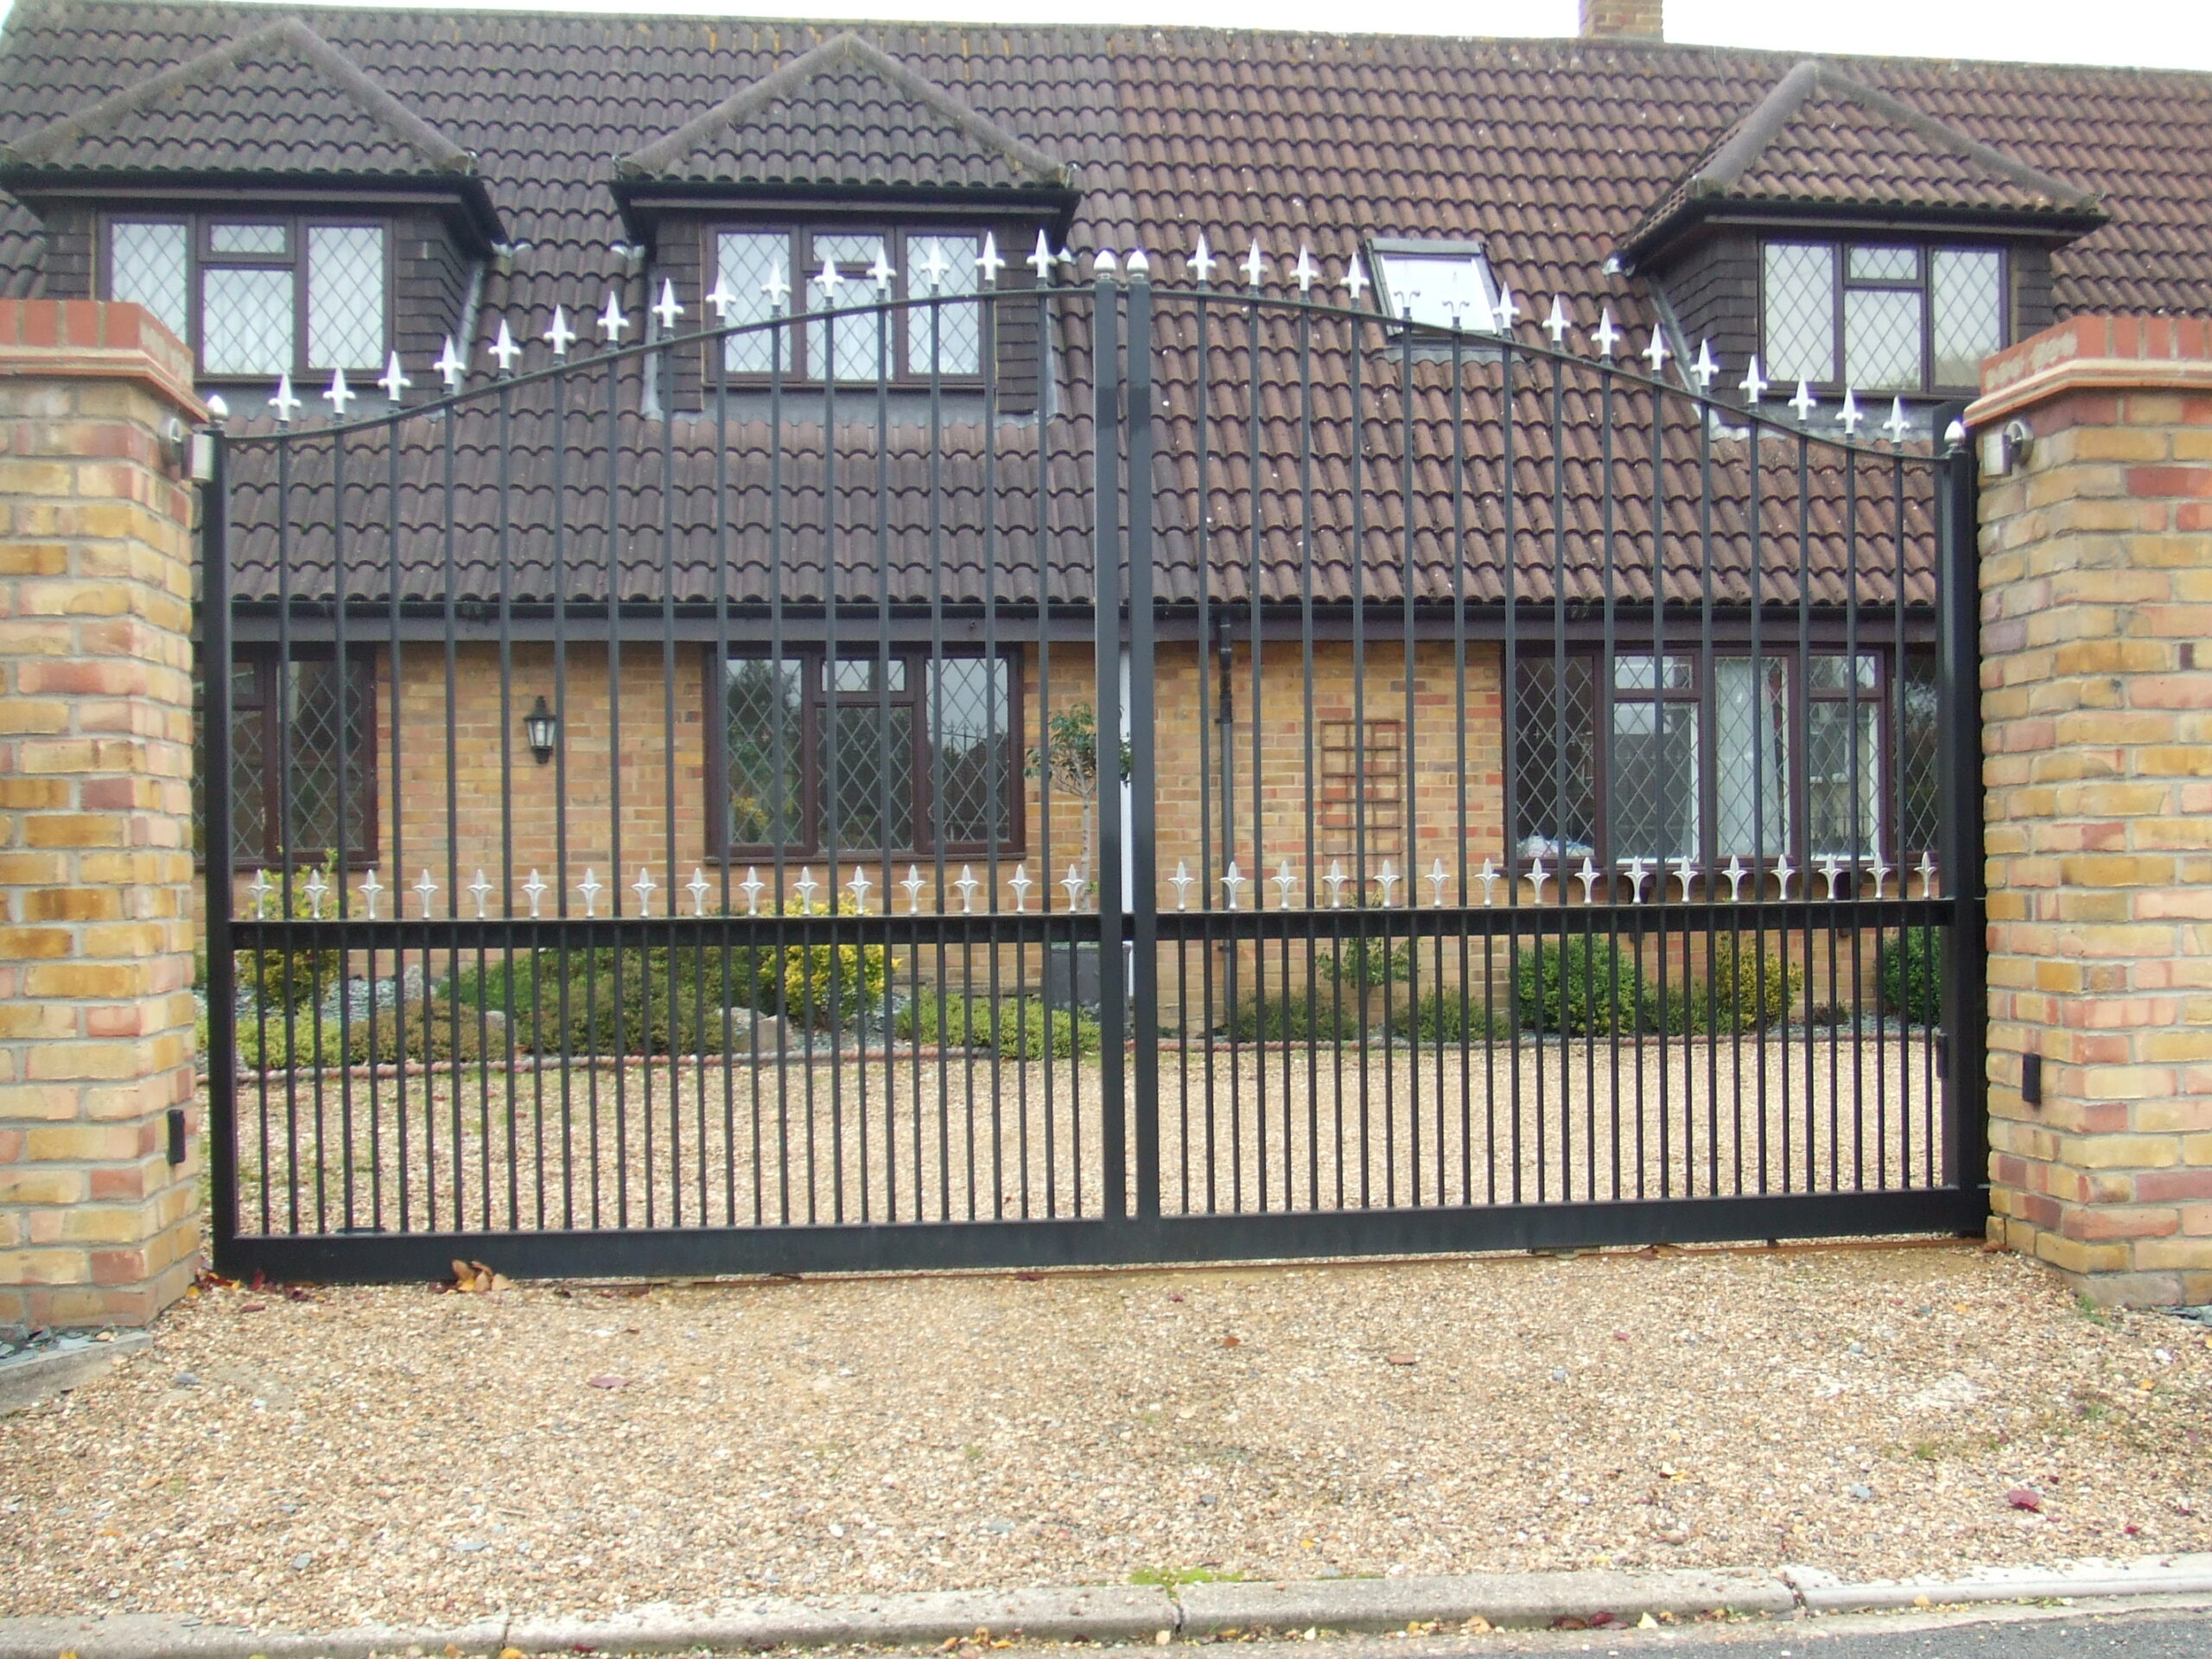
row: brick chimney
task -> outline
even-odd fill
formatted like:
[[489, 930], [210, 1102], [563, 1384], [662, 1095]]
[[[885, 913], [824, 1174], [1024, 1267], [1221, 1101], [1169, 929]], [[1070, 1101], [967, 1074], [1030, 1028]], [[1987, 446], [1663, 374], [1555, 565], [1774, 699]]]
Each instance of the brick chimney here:
[[1611, 39], [1658, 41], [1663, 39], [1663, 0], [1580, 0], [1580, 37], [1586, 40]]

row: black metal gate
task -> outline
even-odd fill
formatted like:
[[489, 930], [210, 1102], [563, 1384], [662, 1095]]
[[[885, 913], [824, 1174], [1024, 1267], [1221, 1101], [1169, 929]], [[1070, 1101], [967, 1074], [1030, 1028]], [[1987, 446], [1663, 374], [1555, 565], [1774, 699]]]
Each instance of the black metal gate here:
[[1944, 411], [1764, 401], [1758, 370], [1628, 346], [1609, 309], [1554, 302], [1542, 325], [1489, 291], [1457, 330], [1419, 329], [1308, 292], [1309, 261], [1286, 289], [1154, 288], [1141, 257], [1065, 286], [967, 283], [899, 302], [829, 270], [759, 319], [690, 332], [668, 287], [639, 345], [610, 295], [599, 350], [575, 357], [563, 316], [474, 386], [448, 352], [444, 396], [416, 401], [396, 359], [364, 416], [341, 377], [304, 422], [289, 387], [218, 442], [205, 522], [206, 848], [215, 1249], [224, 1270], [354, 1281], [442, 1275], [457, 1256], [523, 1276], [1128, 1262], [1979, 1229], [1985, 1213], [1972, 455]]

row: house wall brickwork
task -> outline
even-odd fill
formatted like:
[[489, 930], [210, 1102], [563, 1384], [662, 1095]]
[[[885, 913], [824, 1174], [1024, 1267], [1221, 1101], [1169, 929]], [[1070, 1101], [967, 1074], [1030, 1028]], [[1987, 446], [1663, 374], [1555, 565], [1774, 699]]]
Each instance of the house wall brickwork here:
[[[2212, 325], [2200, 320], [2084, 316], [2055, 327], [1990, 360], [1970, 419], [1985, 448], [1982, 553], [1982, 683], [1987, 852], [1993, 1236], [2055, 1266], [2100, 1302], [2197, 1303], [2212, 1300]], [[2033, 434], [2026, 457], [2004, 471], [1999, 435], [2015, 421]], [[2030, 1056], [2041, 1062], [2040, 1103], [2023, 1085]]]
[[189, 1132], [171, 1160], [172, 1112], [195, 1128], [190, 851], [192, 488], [181, 473], [177, 421], [198, 418], [185, 349], [137, 306], [84, 302], [0, 301], [0, 1326], [143, 1324], [188, 1285], [200, 1240], [200, 1154]]

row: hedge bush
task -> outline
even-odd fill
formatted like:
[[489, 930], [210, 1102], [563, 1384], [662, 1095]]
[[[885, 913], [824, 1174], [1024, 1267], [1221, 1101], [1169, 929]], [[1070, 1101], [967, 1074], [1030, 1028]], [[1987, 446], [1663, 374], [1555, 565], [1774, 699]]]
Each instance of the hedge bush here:
[[1303, 989], [1248, 999], [1236, 1008], [1230, 1020], [1230, 1031], [1236, 1039], [1254, 1040], [1343, 1040], [1357, 1039], [1364, 1029], [1360, 999], [1316, 985]]
[[1878, 951], [1877, 982], [1885, 1010], [1914, 1024], [1937, 1026], [1942, 1020], [1942, 936], [1931, 931], [1910, 928], [1884, 937]]
[[[398, 1008], [378, 1008], [372, 1019], [351, 1021], [345, 1058], [352, 1063], [393, 1064], [403, 1056], [410, 1060], [473, 1062], [484, 1058], [486, 1048], [484, 1025], [479, 1007], [442, 1000], [429, 1002], [414, 1001], [406, 1008], [404, 1034]], [[491, 1030], [489, 1047], [495, 1055], [504, 1055], [503, 1033], [495, 1027]], [[336, 1055], [336, 1027], [332, 1024], [326, 1064]]]
[[1645, 981], [1635, 954], [1605, 939], [1574, 935], [1560, 944], [1545, 941], [1516, 950], [1513, 969], [1519, 1022], [1524, 1028], [1573, 1035], [1628, 1034], [1657, 1027], [1656, 1000]]
[[1101, 1030], [1095, 1019], [1060, 1006], [1048, 1011], [1041, 1001], [1032, 998], [987, 998], [926, 995], [897, 1011], [893, 1029], [901, 1039], [945, 1047], [991, 1050], [1008, 1058], [1040, 1059], [1048, 1050], [1056, 1058], [1095, 1054], [1101, 1049]]
[[1418, 1002], [1392, 1008], [1387, 1025], [1390, 1036], [1422, 1042], [1498, 1039], [1510, 1040], [1513, 1035], [1513, 1025], [1506, 1011], [1474, 998], [1471, 993], [1438, 989], [1421, 998]]
[[1334, 951], [1317, 957], [1318, 970], [1341, 985], [1364, 989], [1406, 982], [1412, 975], [1413, 947], [1410, 940], [1394, 944], [1386, 936], [1351, 936], [1339, 940]]
[[[318, 1001], [340, 985], [342, 955], [337, 949], [316, 950], [240, 950], [237, 954], [237, 976], [245, 1009], [276, 1013]], [[249, 925], [253, 920], [281, 920], [309, 916], [312, 910], [304, 889], [310, 875], [319, 869], [327, 887], [326, 907], [331, 906], [339, 883], [334, 859], [327, 856], [319, 866], [296, 868], [288, 881], [280, 869], [271, 874], [258, 900], [249, 906], [239, 919]]]
[[1692, 966], [1709, 965], [1709, 972], [1681, 988], [1668, 987], [1662, 1026], [1669, 1033], [1713, 1034], [1752, 1031], [1787, 1022], [1804, 985], [1803, 970], [1796, 964], [1785, 964], [1777, 954], [1758, 954], [1751, 944], [1732, 935], [1719, 935], [1713, 943], [1709, 964], [1699, 962], [1704, 953], [1693, 950]]

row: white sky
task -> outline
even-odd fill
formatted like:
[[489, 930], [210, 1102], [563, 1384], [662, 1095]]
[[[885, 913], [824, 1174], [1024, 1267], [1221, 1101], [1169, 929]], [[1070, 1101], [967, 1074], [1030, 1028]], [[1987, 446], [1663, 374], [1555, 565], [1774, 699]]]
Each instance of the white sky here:
[[[1811, 52], [2002, 59], [2212, 69], [2212, 0], [1666, 0], [1667, 35], [1673, 41]], [[1510, 36], [1571, 35], [1576, 28], [1577, 0], [755, 0], [748, 5], [680, 0], [659, 7], [632, 0], [460, 0], [513, 10], [995, 22], [1176, 24], [1313, 30]]]

